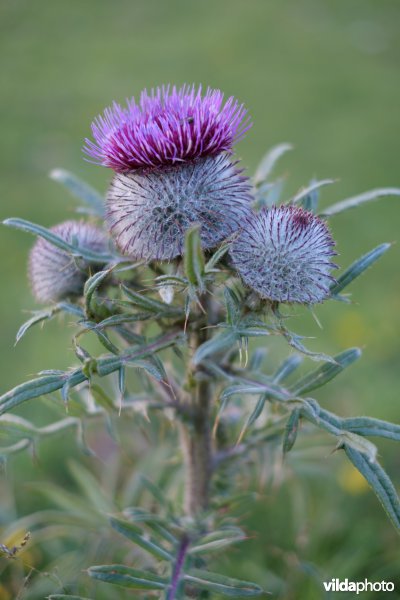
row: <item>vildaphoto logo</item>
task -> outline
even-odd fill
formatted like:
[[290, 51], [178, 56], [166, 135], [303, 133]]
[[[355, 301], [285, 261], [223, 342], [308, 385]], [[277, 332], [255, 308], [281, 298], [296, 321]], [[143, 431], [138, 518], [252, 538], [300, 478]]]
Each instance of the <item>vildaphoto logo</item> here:
[[349, 581], [348, 579], [340, 580], [338, 578], [334, 578], [327, 582], [323, 582], [324, 587], [327, 592], [354, 592], [357, 594], [368, 591], [381, 592], [390, 592], [394, 591], [395, 587], [393, 582], [379, 581], [381, 582], [371, 582], [366, 579], [363, 581]]

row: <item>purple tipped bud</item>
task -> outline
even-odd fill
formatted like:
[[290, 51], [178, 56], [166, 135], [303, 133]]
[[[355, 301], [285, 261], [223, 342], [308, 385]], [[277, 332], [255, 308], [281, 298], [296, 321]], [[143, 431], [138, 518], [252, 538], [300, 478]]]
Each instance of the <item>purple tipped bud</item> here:
[[251, 199], [249, 182], [229, 159], [226, 155], [222, 154], [216, 157], [203, 158], [190, 162], [155, 170], [139, 170], [124, 174], [116, 174], [113, 180], [108, 194], [106, 219], [111, 233], [119, 250], [123, 253], [135, 259], [158, 260], [167, 260], [181, 255], [183, 251], [185, 232], [195, 223], [200, 223], [202, 246], [206, 249], [213, 248], [239, 228], [244, 218], [251, 215], [250, 203]]
[[[67, 297], [82, 294], [84, 285], [89, 273], [89, 263], [81, 259], [76, 259], [69, 254], [42, 238], [38, 238], [30, 253], [29, 262], [29, 275], [32, 291], [38, 302], [47, 303], [55, 302]], [[107, 238], [102, 230], [88, 223], [70, 220], [53, 227], [51, 231], [67, 242], [76, 245], [81, 248], [99, 252], [105, 252], [107, 248]]]
[[86, 138], [84, 151], [95, 163], [111, 168], [118, 172], [124, 172], [142, 168], [158, 167], [218, 154], [232, 149], [233, 144], [241, 138], [250, 126], [245, 108], [231, 96], [224, 104], [222, 92], [208, 88], [203, 97], [201, 88], [186, 85], [178, 89], [166, 87], [157, 88], [149, 93], [143, 90], [138, 105], [133, 98], [127, 102], [127, 108], [123, 107], [116, 102], [92, 123], [92, 132], [95, 142]]
[[281, 206], [265, 209], [245, 220], [240, 234], [232, 245], [231, 254], [233, 264], [247, 285], [252, 288], [264, 298], [279, 302], [313, 304], [321, 302], [329, 296], [329, 287], [333, 279], [329, 272], [336, 267], [330, 260], [332, 255], [336, 254], [333, 249], [335, 245], [327, 225], [312, 213], [298, 207], [290, 206]]

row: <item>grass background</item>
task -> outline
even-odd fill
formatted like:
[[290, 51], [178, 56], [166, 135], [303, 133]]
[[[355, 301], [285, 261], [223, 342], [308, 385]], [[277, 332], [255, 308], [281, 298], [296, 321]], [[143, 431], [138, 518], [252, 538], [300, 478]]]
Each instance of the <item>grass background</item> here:
[[[255, 124], [237, 151], [251, 173], [264, 152], [274, 144], [290, 140], [296, 148], [282, 160], [278, 169], [289, 176], [284, 195], [288, 196], [312, 178], [338, 177], [339, 183], [321, 192], [324, 205], [374, 187], [399, 185], [400, 38], [398, 34], [400, 6], [397, 0], [298, 1], [234, 0], [163, 0], [34, 0], [3, 0], [0, 6], [0, 80], [1, 96], [0, 159], [1, 217], [18, 216], [49, 226], [72, 216], [74, 204], [66, 192], [46, 177], [53, 167], [68, 168], [104, 192], [111, 173], [84, 161], [80, 148], [94, 118], [105, 106], [158, 84], [194, 82], [217, 87], [245, 102]], [[291, 482], [255, 505], [248, 517], [248, 528], [262, 531], [227, 563], [224, 570], [258, 580], [282, 598], [322, 598], [320, 586], [314, 582], [314, 568], [327, 577], [398, 577], [398, 540], [373, 496], [339, 458], [320, 455], [320, 479], [309, 481], [307, 469], [293, 466]], [[334, 353], [354, 344], [364, 347], [363, 360], [317, 396], [324, 405], [345, 415], [365, 414], [398, 421], [400, 299], [399, 248], [396, 244], [381, 262], [351, 288], [355, 304], [348, 306], [329, 303], [316, 310], [324, 328], [320, 333], [310, 316], [298, 320], [298, 329], [321, 337], [318, 348]], [[15, 330], [24, 318], [22, 311], [34, 308], [26, 277], [26, 257], [32, 241], [27, 235], [2, 228], [0, 237], [1, 279], [0, 393], [40, 370], [67, 367], [73, 361], [68, 332], [56, 322], [34, 330], [14, 349]], [[400, 207], [393, 197], [331, 219], [340, 254], [338, 262], [344, 266], [380, 242], [399, 240]], [[15, 515], [38, 508], [38, 499], [30, 501], [24, 496], [24, 482], [62, 476], [65, 452], [74, 453], [73, 444], [63, 437], [56, 449], [51, 443], [42, 448], [40, 465], [17, 457], [0, 482], [0, 498], [5, 500], [0, 513], [3, 524]], [[399, 485], [400, 458], [394, 444], [381, 444], [381, 460]], [[45, 409], [39, 400], [23, 413], [42, 418]], [[10, 500], [10, 485], [15, 490], [16, 500]]]

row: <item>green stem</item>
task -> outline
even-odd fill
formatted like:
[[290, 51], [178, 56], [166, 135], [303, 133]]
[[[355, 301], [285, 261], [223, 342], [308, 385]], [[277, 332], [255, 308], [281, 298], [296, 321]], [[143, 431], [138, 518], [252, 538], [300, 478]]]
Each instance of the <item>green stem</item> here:
[[[190, 395], [188, 401], [192, 409], [191, 417], [180, 422], [180, 434], [186, 471], [185, 492], [185, 512], [190, 516], [195, 517], [208, 508], [209, 503], [210, 481], [212, 473], [212, 452], [210, 418], [210, 413], [212, 394], [212, 387], [208, 376], [192, 364], [189, 364], [187, 381]], [[190, 335], [190, 350], [194, 353], [198, 347], [208, 339], [209, 333], [207, 326], [209, 318], [209, 307], [208, 295], [203, 295], [202, 303], [206, 312], [203, 322], [196, 322], [196, 328]]]

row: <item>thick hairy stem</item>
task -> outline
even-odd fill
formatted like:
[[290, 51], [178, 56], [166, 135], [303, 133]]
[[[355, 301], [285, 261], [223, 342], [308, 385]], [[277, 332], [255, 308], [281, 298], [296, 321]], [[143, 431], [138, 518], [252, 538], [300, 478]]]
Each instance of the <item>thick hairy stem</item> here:
[[205, 382], [199, 382], [197, 392], [197, 398], [195, 414], [189, 423], [181, 423], [181, 439], [183, 446], [185, 464], [186, 470], [185, 493], [185, 509], [186, 513], [194, 517], [198, 513], [204, 510], [208, 507], [209, 499], [209, 490], [212, 467], [211, 448], [211, 434], [209, 420], [209, 385]]
[[[188, 377], [190, 394], [189, 400], [193, 412], [190, 418], [180, 423], [180, 430], [181, 440], [186, 470], [185, 493], [185, 510], [187, 514], [194, 517], [208, 507], [210, 483], [212, 472], [212, 456], [210, 418], [210, 408], [212, 391], [209, 378], [190, 364]], [[209, 315], [209, 303], [206, 298], [203, 304], [206, 311], [205, 323], [201, 324], [191, 335], [190, 344], [193, 353], [208, 338], [207, 319]]]

